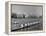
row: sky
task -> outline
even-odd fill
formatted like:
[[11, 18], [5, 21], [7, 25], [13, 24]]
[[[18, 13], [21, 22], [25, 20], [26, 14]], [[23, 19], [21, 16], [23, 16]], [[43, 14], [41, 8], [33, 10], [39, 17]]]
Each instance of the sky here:
[[16, 4], [15, 6], [13, 3], [12, 8], [12, 13], [20, 14], [24, 14], [28, 16], [28, 15], [37, 16], [42, 16], [42, 6], [40, 5], [36, 6], [38, 5], [34, 6], [36, 5], [20, 5]]

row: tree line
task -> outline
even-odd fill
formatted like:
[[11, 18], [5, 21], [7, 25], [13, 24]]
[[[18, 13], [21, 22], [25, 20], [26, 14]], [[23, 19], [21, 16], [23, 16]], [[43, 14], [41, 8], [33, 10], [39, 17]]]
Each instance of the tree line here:
[[36, 17], [38, 16], [33, 16], [29, 15], [28, 17], [24, 17], [27, 15], [23, 14], [22, 13], [22, 17], [21, 16], [17, 17], [17, 14], [12, 14], [11, 17], [13, 18], [42, 18], [42, 16]]

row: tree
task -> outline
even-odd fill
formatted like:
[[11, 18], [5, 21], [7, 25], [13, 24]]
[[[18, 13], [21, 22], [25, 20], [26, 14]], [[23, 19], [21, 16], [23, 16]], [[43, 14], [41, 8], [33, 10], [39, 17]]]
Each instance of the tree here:
[[17, 14], [15, 14], [13, 13], [11, 17], [13, 18], [17, 18]]
[[23, 14], [23, 18], [25, 18], [25, 14]]
[[42, 18], [42, 16], [39, 16], [39, 18]]
[[28, 18], [31, 18], [31, 15], [29, 15]]
[[17, 18], [22, 19], [22, 17], [20, 16]]
[[31, 18], [39, 18], [36, 16], [31, 16]]

